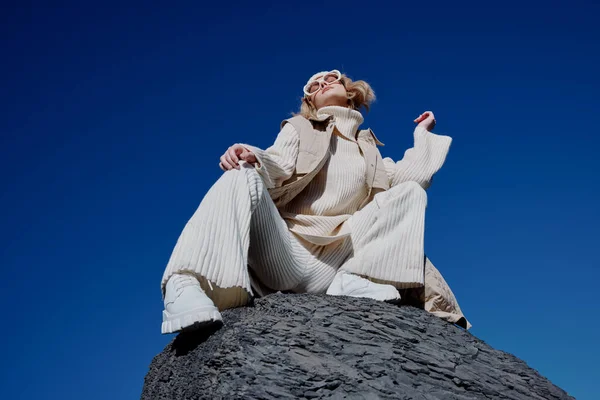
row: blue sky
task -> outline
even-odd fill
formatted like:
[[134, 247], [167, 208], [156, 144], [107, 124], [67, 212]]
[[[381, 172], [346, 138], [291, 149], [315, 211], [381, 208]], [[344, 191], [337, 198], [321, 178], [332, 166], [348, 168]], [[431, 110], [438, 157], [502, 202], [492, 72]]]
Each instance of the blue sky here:
[[592, 399], [597, 390], [599, 347], [597, 343], [597, 288], [600, 277], [597, 150], [600, 144], [596, 119], [600, 103], [598, 5], [590, 1], [473, 3], [435, 2], [390, 5], [382, 2], [307, 2], [291, 5], [258, 1], [205, 6], [194, 3], [83, 4], [72, 3], [7, 5], [0, 15], [1, 82], [0, 157], [2, 179], [0, 225], [1, 298], [4, 309], [2, 387], [7, 399], [128, 399], [138, 397], [151, 359], [173, 338], [160, 335], [161, 312], [160, 277], [179, 233], [212, 183], [221, 175], [217, 159], [229, 145], [241, 141], [268, 148], [276, 136], [280, 121], [296, 110], [305, 80], [316, 71], [337, 68], [372, 85], [379, 97], [365, 121], [385, 144], [381, 154], [398, 160], [412, 143], [413, 119], [426, 110], [434, 110], [438, 122], [435, 132], [454, 137], [451, 153], [430, 189], [425, 250], [450, 284], [473, 327], [472, 333], [495, 347], [513, 353], [579, 399]]

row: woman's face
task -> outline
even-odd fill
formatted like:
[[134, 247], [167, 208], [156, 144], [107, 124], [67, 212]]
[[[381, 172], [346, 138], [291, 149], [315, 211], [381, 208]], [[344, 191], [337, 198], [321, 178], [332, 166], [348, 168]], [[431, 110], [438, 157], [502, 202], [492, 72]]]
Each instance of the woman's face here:
[[338, 106], [347, 107], [348, 105], [347, 91], [340, 81], [329, 84], [321, 83], [321, 88], [315, 93], [310, 96], [310, 100], [315, 106], [317, 110], [326, 106]]

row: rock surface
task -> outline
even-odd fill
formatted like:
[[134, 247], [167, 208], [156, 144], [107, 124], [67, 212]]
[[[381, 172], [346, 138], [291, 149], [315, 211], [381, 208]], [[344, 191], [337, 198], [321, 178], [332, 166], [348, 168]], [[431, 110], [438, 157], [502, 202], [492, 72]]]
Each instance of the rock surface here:
[[396, 306], [371, 300], [320, 295], [292, 295], [274, 294], [255, 301], [254, 306], [228, 310], [223, 313], [224, 326], [213, 332], [181, 334], [152, 361], [141, 396], [143, 400], [220, 398], [237, 399], [330, 398], [335, 399], [565, 399], [572, 398], [513, 355], [494, 349], [465, 331], [416, 308]]

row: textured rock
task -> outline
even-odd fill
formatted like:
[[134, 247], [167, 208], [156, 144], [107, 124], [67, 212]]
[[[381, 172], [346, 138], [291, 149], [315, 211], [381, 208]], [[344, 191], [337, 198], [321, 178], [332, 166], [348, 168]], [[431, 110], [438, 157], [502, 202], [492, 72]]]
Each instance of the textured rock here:
[[371, 300], [328, 296], [275, 294], [256, 300], [254, 306], [228, 310], [223, 313], [225, 325], [213, 332], [181, 334], [153, 360], [145, 380], [142, 396], [143, 400], [219, 398], [245, 398], [268, 399], [292, 398], [375, 399], [566, 399], [571, 397], [514, 356], [494, 349], [465, 331], [416, 308], [395, 306]]

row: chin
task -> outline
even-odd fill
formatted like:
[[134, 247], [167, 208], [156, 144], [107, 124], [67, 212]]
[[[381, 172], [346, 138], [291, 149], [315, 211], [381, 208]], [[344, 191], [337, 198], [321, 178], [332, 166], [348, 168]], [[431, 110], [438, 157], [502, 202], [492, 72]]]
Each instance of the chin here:
[[[333, 96], [324, 96], [324, 98], [322, 98], [320, 102], [323, 105], [320, 107], [333, 106], [339, 106], [346, 107], [347, 105], [347, 98], [344, 94], [344, 96], [340, 96], [339, 94], [332, 93]], [[330, 93], [325, 93], [328, 94]]]

